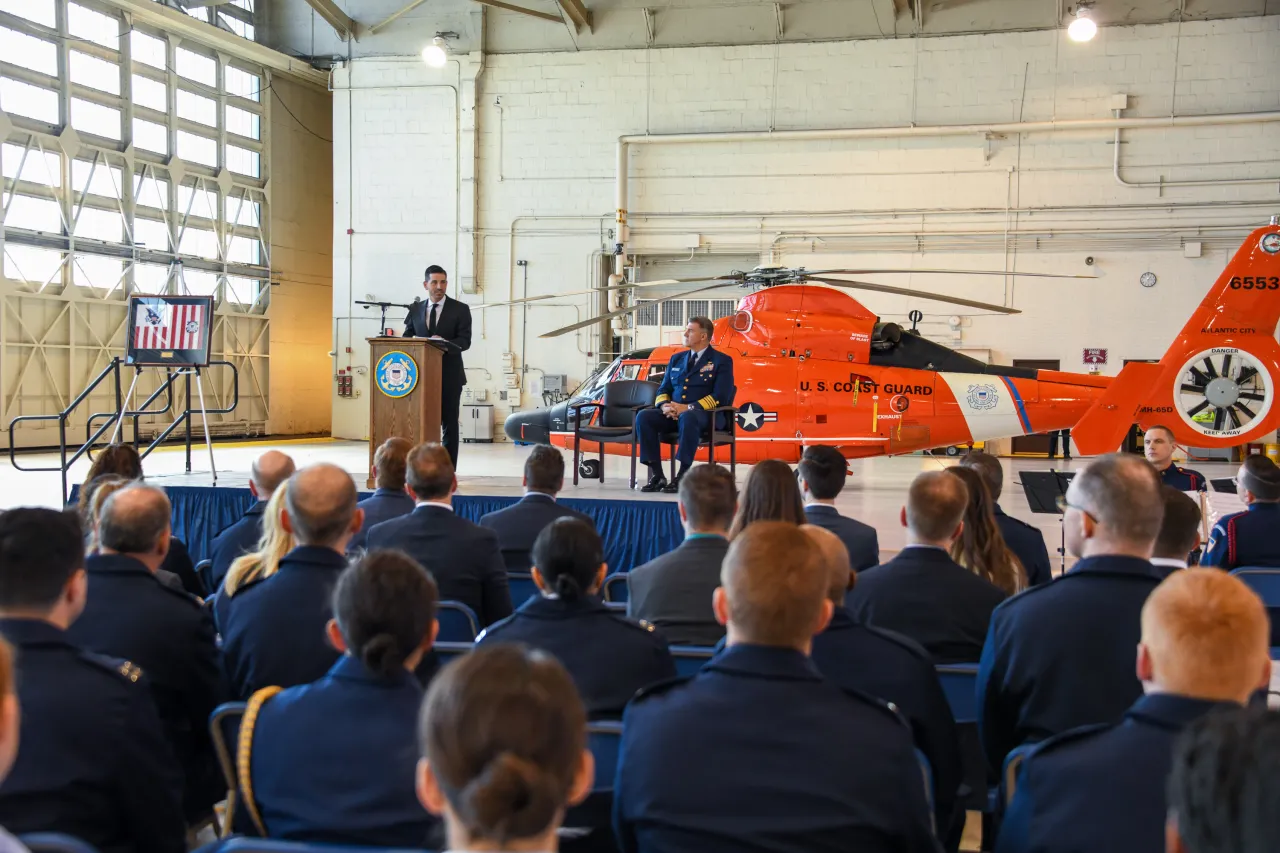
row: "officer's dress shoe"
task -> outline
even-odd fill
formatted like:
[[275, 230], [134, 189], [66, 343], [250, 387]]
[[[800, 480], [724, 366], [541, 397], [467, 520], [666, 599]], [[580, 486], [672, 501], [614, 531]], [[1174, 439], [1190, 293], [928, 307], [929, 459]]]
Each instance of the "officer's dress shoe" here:
[[639, 490], [646, 493], [652, 493], [666, 490], [667, 486], [667, 482], [664, 476], [660, 474], [651, 474], [647, 483]]
[[661, 489], [664, 493], [673, 494], [678, 493], [679, 485], [685, 473], [680, 471], [670, 483], [666, 483]]

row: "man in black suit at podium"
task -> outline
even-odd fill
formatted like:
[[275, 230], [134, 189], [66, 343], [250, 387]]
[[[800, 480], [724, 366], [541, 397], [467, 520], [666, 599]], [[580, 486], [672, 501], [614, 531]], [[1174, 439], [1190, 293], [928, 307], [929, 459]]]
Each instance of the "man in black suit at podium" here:
[[444, 342], [448, 345], [443, 354], [441, 411], [442, 441], [456, 470], [459, 446], [460, 398], [466, 379], [461, 353], [471, 346], [472, 324], [470, 309], [466, 303], [445, 296], [448, 285], [447, 272], [437, 264], [426, 268], [424, 287], [428, 293], [428, 300], [415, 303], [407, 316], [404, 337], [423, 337]]

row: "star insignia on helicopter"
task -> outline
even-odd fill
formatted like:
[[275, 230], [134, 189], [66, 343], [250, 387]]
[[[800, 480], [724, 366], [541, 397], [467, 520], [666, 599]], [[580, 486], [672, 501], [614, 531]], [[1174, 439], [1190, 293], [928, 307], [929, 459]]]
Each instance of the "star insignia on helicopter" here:
[[749, 432], [757, 431], [766, 423], [772, 423], [777, 421], [778, 417], [777, 413], [765, 411], [758, 403], [748, 402], [738, 407], [738, 411], [736, 416], [738, 426]]

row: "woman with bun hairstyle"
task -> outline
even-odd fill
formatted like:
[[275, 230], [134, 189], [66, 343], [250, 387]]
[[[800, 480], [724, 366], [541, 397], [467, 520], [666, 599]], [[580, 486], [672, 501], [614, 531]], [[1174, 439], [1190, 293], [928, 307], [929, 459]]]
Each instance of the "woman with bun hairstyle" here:
[[643, 687], [676, 677], [675, 665], [664, 638], [649, 624], [628, 619], [624, 614], [607, 609], [598, 594], [607, 572], [601, 539], [591, 524], [569, 516], [552, 521], [538, 536], [531, 551], [532, 577], [542, 594], [529, 599], [510, 616], [488, 627], [477, 640], [478, 646], [516, 642], [547, 651], [558, 659], [571, 675], [591, 718], [619, 718], [627, 702]]
[[251, 697], [242, 722], [236, 757], [241, 784], [233, 827], [239, 830], [284, 840], [404, 848], [439, 848], [439, 821], [422, 811], [414, 796], [417, 716], [425, 692], [412, 671], [435, 640], [438, 591], [432, 576], [415, 561], [400, 551], [371, 551], [340, 575], [333, 594], [333, 618], [327, 625], [328, 640], [344, 654], [325, 676], [314, 683], [285, 689], [263, 688]]
[[431, 684], [422, 708], [419, 737], [423, 752], [417, 774], [417, 792], [422, 805], [445, 820], [448, 851], [535, 851], [553, 853], [558, 849], [557, 831], [567, 807], [580, 803], [592, 788], [595, 762], [586, 747], [585, 710], [569, 674], [552, 656], [520, 645], [501, 644], [479, 649], [450, 663]]

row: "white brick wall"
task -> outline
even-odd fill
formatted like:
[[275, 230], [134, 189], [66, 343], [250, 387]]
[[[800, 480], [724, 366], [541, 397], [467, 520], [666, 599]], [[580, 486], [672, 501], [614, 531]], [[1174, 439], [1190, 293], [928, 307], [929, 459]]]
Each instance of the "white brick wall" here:
[[[1107, 117], [1112, 94], [1130, 94], [1131, 115], [1169, 115], [1177, 57], [1176, 109], [1179, 115], [1280, 110], [1280, 17], [1183, 24], [1180, 46], [1175, 25], [1103, 29], [1094, 43], [1076, 45], [1057, 32], [853, 42], [488, 56], [474, 103], [477, 138], [478, 292], [467, 301], [500, 301], [523, 293], [517, 259], [528, 260], [529, 295], [584, 289], [590, 284], [591, 252], [611, 246], [616, 139], [625, 134], [974, 123]], [[1011, 236], [1010, 268], [1099, 273], [1100, 281], [1070, 283], [1024, 278], [1009, 286], [1018, 317], [966, 316], [960, 334], [964, 347], [992, 349], [997, 358], [1060, 358], [1065, 369], [1079, 369], [1082, 347], [1109, 347], [1115, 371], [1122, 358], [1158, 357], [1222, 265], [1237, 236], [1280, 209], [1280, 184], [1135, 190], [1114, 182], [1110, 132], [1058, 132], [987, 140], [971, 137], [657, 145], [631, 147], [629, 208], [635, 241], [697, 233], [704, 253], [770, 256], [788, 265], [1005, 268], [1005, 230]], [[352, 345], [355, 364], [365, 364], [363, 339], [376, 326], [348, 308], [351, 294], [409, 302], [427, 263], [459, 264], [456, 246], [458, 166], [454, 90], [457, 76], [454, 64], [437, 72], [408, 60], [362, 60], [335, 75], [335, 313], [339, 347]], [[1126, 181], [1280, 177], [1280, 124], [1125, 132], [1121, 153]], [[582, 379], [598, 344], [587, 331], [546, 342], [537, 333], [587, 316], [587, 297], [568, 297], [530, 311], [527, 344], [522, 344], [521, 313], [495, 309], [476, 315], [476, 338], [467, 360], [473, 387], [499, 388], [501, 352], [514, 351], [519, 364]], [[1003, 279], [882, 278], [998, 302], [1007, 292]], [[335, 402], [334, 433], [359, 437], [367, 427], [367, 398]], [[920, 301], [929, 334], [951, 341], [947, 316], [974, 313]], [[885, 317], [899, 317], [916, 303], [869, 295], [866, 303]], [[1182, 239], [1206, 240], [1205, 258], [1183, 259]], [[944, 249], [915, 255], [909, 238], [917, 235]], [[1136, 285], [1146, 269], [1161, 279], [1152, 291]]]

